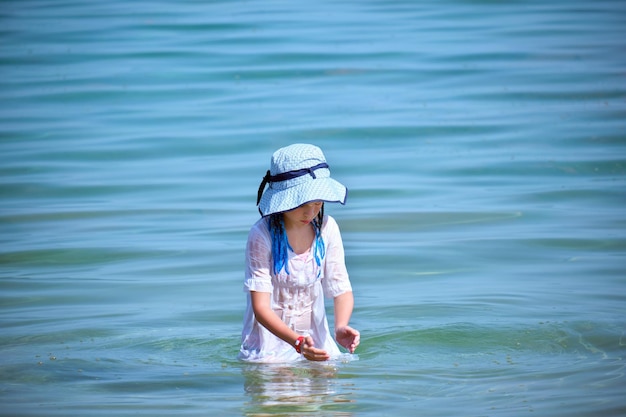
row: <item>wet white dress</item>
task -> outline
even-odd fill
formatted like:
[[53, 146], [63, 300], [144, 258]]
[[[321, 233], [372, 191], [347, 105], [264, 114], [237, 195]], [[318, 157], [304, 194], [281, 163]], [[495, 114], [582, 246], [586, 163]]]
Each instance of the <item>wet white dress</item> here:
[[326, 350], [332, 358], [339, 357], [341, 353], [329, 329], [323, 296], [333, 298], [352, 290], [344, 259], [344, 250], [340, 232], [336, 222], [331, 216], [325, 216], [321, 232], [321, 236], [325, 244], [326, 253], [319, 268], [314, 257], [314, 245], [304, 254], [298, 255], [290, 250], [288, 264], [289, 276], [284, 269], [276, 276], [272, 271], [271, 240], [266, 217], [254, 224], [249, 233], [246, 250], [246, 265], [244, 290], [247, 294], [247, 306], [243, 323], [242, 342], [239, 359], [252, 362], [290, 362], [301, 359], [294, 347], [277, 337], [255, 320], [250, 298], [250, 291], [271, 293], [271, 306], [275, 313], [298, 334], [312, 336], [316, 347]]

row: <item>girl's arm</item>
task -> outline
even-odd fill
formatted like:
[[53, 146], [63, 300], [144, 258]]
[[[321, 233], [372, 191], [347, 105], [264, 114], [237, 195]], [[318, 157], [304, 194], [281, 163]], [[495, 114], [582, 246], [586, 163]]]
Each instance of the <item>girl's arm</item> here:
[[[250, 291], [252, 307], [257, 321], [275, 335], [292, 346], [295, 346], [296, 341], [300, 335], [291, 330], [274, 312], [271, 307], [271, 294], [263, 292]], [[325, 350], [315, 348], [313, 340], [310, 336], [306, 336], [301, 351], [305, 358], [309, 360], [322, 361], [329, 359], [329, 356]]]
[[338, 343], [347, 349], [351, 353], [353, 353], [360, 342], [360, 333], [356, 330], [348, 326], [354, 305], [354, 299], [352, 291], [348, 291], [334, 298], [335, 333], [335, 337]]

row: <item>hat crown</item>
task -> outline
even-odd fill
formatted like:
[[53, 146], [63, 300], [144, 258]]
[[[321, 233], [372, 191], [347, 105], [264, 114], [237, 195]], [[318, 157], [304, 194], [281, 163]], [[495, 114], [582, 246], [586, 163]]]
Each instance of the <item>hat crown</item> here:
[[272, 156], [270, 171], [271, 175], [275, 175], [301, 169], [306, 169], [327, 161], [326, 160], [323, 153], [319, 147], [308, 144], [294, 144], [277, 150]]

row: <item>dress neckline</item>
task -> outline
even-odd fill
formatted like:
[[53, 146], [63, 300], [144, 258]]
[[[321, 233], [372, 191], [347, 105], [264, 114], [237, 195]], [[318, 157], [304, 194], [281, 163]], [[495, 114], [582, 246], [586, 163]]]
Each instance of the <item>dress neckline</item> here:
[[289, 250], [293, 253], [295, 257], [300, 258], [308, 258], [308, 256], [311, 252], [312, 247], [309, 247], [305, 252], [301, 253], [297, 253], [290, 248]]

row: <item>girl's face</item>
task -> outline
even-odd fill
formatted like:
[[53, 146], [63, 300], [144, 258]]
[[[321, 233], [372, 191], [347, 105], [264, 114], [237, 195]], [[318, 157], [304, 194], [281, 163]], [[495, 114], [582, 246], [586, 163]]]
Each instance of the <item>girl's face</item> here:
[[286, 227], [299, 227], [309, 225], [317, 216], [322, 208], [323, 202], [319, 201], [304, 204], [292, 210], [283, 213]]

